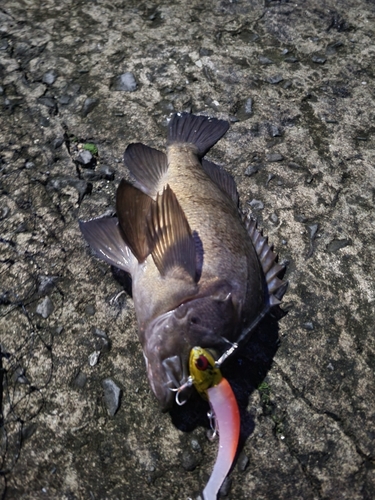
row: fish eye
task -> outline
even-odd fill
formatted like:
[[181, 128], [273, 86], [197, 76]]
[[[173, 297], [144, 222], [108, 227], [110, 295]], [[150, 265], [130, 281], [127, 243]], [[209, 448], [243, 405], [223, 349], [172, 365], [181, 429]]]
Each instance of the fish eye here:
[[201, 371], [205, 371], [208, 368], [209, 364], [208, 360], [204, 355], [200, 355], [197, 359], [195, 363], [196, 368]]

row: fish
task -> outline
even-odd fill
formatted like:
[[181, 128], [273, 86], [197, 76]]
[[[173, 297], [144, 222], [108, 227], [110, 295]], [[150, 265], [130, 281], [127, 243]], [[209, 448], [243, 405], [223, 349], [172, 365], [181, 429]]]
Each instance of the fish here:
[[139, 143], [131, 143], [124, 152], [124, 162], [134, 181], [121, 180], [116, 193], [116, 217], [99, 217], [79, 223], [83, 237], [97, 256], [113, 266], [131, 274], [132, 293], [138, 326], [138, 335], [141, 343], [150, 385], [163, 411], [170, 410], [176, 399], [175, 391], [186, 400], [194, 389], [187, 383], [189, 376], [189, 358], [192, 347], [198, 346], [228, 357], [239, 344], [247, 340], [262, 317], [270, 312], [279, 313], [281, 300], [288, 284], [282, 279], [286, 267], [277, 262], [277, 257], [251, 217], [239, 212], [239, 198], [234, 178], [224, 169], [204, 157], [229, 129], [229, 122], [220, 119], [186, 113], [176, 113], [169, 122], [166, 153]]
[[196, 346], [191, 350], [189, 362], [190, 372], [188, 383], [193, 384], [197, 391], [204, 399], [208, 400], [212, 411], [210, 415], [215, 421], [215, 429], [219, 434], [219, 449], [216, 461], [212, 472], [208, 482], [203, 491], [203, 500], [216, 500], [219, 490], [231, 467], [236, 455], [240, 434], [240, 414], [237, 401], [228, 380], [223, 377], [215, 359], [209, 350]]

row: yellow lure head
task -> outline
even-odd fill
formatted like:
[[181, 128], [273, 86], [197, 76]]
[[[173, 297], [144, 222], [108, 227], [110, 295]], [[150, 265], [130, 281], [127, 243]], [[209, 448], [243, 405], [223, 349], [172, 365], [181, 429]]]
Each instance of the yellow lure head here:
[[190, 350], [189, 367], [189, 371], [192, 378], [193, 384], [196, 389], [201, 396], [207, 399], [207, 395], [206, 391], [210, 388], [218, 384], [222, 379], [222, 375], [220, 369], [215, 366], [215, 361], [213, 357], [209, 352], [209, 351], [200, 347], [195, 347]]

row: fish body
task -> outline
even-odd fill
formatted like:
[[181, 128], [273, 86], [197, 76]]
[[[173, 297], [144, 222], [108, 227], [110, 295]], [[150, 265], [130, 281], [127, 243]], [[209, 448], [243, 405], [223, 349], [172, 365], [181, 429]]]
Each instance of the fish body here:
[[133, 185], [122, 179], [118, 188], [116, 200], [117, 218], [106, 219], [101, 218], [79, 223], [82, 233], [97, 255], [109, 263], [130, 273], [132, 280], [132, 291], [138, 324], [139, 336], [143, 349], [150, 384], [163, 409], [168, 409], [173, 403], [174, 394], [171, 390], [185, 384], [189, 375], [188, 364], [190, 351], [196, 345], [221, 353], [239, 338], [244, 330], [255, 321], [267, 303], [277, 306], [285, 290], [285, 285], [278, 277], [285, 269], [275, 262], [276, 256], [250, 219], [241, 219], [238, 209], [238, 196], [233, 178], [225, 170], [202, 158], [226, 131], [229, 125], [225, 121], [183, 113], [174, 115], [169, 125], [167, 154], [140, 144], [131, 144], [124, 153], [124, 161], [134, 178]]

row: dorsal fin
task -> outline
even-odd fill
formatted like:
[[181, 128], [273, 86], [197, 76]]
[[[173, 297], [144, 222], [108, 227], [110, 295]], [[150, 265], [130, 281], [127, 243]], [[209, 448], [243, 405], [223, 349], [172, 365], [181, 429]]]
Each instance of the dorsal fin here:
[[202, 165], [204, 170], [211, 179], [214, 182], [218, 185], [220, 189], [225, 192], [233, 201], [237, 208], [239, 204], [239, 198], [235, 182], [231, 174], [224, 169], [218, 165], [212, 162], [202, 158]]
[[79, 221], [80, 229], [85, 239], [98, 257], [110, 264], [131, 274], [134, 264], [137, 262], [129, 247], [125, 244], [124, 237], [117, 218], [106, 218], [102, 217], [85, 221]]
[[159, 183], [168, 168], [167, 158], [165, 154], [155, 149], [146, 146], [140, 143], [133, 143], [128, 146], [124, 154], [124, 162], [135, 180], [135, 186], [145, 193], [155, 199], [158, 189]]
[[161, 195], [157, 195], [156, 202], [152, 205], [148, 223], [149, 235], [151, 240], [150, 245], [153, 249], [152, 256], [157, 267], [161, 275], [164, 276], [169, 272], [173, 272], [176, 278], [187, 273], [195, 282], [197, 273], [196, 268], [196, 244], [185, 215], [175, 195], [168, 184], [164, 189]]
[[288, 282], [282, 280], [286, 267], [277, 263], [278, 255], [273, 252], [273, 247], [268, 244], [268, 238], [263, 236], [261, 232], [257, 228], [257, 222], [248, 215], [244, 217], [244, 222], [249, 235], [256, 251], [264, 273], [268, 289], [270, 304], [272, 306], [278, 306], [281, 302], [283, 296], [288, 286]]
[[128, 182], [122, 179], [117, 190], [116, 199], [116, 210], [120, 226], [123, 232], [125, 241], [139, 262], [143, 262], [152, 250], [148, 237], [146, 220], [151, 210], [152, 205], [155, 204], [154, 200]]
[[225, 134], [229, 127], [229, 123], [223, 120], [204, 116], [198, 116], [187, 113], [176, 113], [172, 118], [169, 125], [168, 134], [168, 139], [167, 143], [169, 146], [175, 143], [186, 143], [193, 144], [198, 150], [198, 156], [203, 157], [214, 144]]

